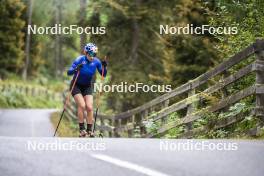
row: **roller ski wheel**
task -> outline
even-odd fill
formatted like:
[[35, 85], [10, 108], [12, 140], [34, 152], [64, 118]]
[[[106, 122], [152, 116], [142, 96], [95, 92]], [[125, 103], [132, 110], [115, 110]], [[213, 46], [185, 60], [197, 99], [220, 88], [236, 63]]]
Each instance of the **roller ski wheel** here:
[[80, 138], [88, 136], [87, 135], [87, 134], [86, 130], [80, 130], [79, 136]]
[[96, 137], [95, 136], [93, 132], [91, 131], [87, 131], [87, 137], [92, 138]]

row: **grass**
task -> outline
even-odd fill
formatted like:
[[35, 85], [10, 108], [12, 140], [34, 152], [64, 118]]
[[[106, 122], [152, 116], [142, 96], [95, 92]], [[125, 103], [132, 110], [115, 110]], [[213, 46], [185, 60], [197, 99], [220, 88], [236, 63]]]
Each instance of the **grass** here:
[[40, 75], [32, 77], [29, 77], [28, 80], [22, 80], [21, 77], [16, 74], [10, 73], [9, 72], [7, 76], [6, 74], [5, 80], [4, 78], [2, 81], [0, 77], [0, 81], [8, 83], [14, 83], [19, 84], [30, 85], [36, 87], [44, 87], [52, 91], [56, 92], [60, 92], [66, 88], [67, 88], [67, 86], [63, 80], [66, 80], [63, 78], [59, 78], [57, 79], [53, 77], [49, 76], [45, 75], [47, 76]]
[[[57, 132], [57, 136], [62, 137], [78, 137], [79, 133], [78, 125], [77, 122], [71, 121], [66, 118], [64, 116], [61, 121], [59, 128]], [[53, 112], [51, 116], [51, 121], [54, 127], [55, 130], [58, 123], [60, 118], [61, 112]]]
[[46, 97], [46, 95], [45, 94], [41, 94], [37, 96], [28, 95], [24, 92], [19, 92], [19, 90], [13, 85], [17, 85], [19, 87], [24, 87], [25, 85], [32, 88], [37, 89], [48, 90], [55, 93], [60, 92], [65, 89], [60, 88], [62, 89], [55, 91], [53, 90], [55, 89], [50, 89], [49, 87], [39, 84], [37, 84], [33, 82], [17, 80], [12, 80], [8, 79], [10, 80], [0, 80], [0, 89], [2, 87], [1, 86], [8, 85], [10, 89], [2, 91], [1, 90], [0, 97], [0, 108], [57, 108], [61, 107], [62, 100], [58, 98], [50, 97]]
[[23, 94], [18, 93], [16, 90], [10, 90], [7, 92], [1, 92], [0, 101], [0, 107], [3, 108], [57, 108], [61, 107], [61, 103], [63, 103], [59, 100], [47, 99], [48, 98], [43, 95], [37, 96], [30, 96]]

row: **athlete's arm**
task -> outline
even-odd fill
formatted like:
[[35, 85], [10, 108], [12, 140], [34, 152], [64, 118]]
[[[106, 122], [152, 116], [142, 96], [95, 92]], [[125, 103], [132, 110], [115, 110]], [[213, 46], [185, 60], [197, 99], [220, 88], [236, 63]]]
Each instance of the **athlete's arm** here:
[[75, 59], [70, 68], [68, 69], [67, 74], [68, 75], [73, 75], [75, 72], [77, 68], [81, 63], [81, 57], [77, 57], [79, 58]]
[[105, 62], [105, 64], [102, 64], [100, 60], [98, 59], [97, 65], [97, 69], [101, 76], [102, 74], [102, 68], [104, 68], [104, 72], [103, 76], [106, 77], [107, 72], [107, 68], [106, 63], [104, 60], [103, 62]]

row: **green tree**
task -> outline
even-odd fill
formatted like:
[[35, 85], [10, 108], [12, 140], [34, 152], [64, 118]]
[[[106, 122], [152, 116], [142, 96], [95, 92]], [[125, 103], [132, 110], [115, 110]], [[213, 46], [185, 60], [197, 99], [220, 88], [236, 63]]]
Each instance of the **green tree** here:
[[[29, 11], [29, 5], [33, 6], [32, 7], [31, 12], [32, 10], [31, 14], [33, 18], [29, 21], [31, 21], [31, 25], [35, 25], [38, 20], [35, 15], [33, 9], [36, 2], [36, 0], [28, 1], [29, 0], [24, 0], [24, 4], [27, 4], [26, 8], [24, 9], [22, 17], [26, 23], [26, 25], [23, 30], [24, 35], [24, 39], [25, 43], [28, 42], [28, 52], [25, 45], [25, 48], [24, 46], [25, 55], [29, 54], [29, 55], [28, 59], [26, 56], [27, 61], [24, 60], [24, 64], [23, 73], [24, 78], [26, 78], [28, 76], [35, 76], [39, 73], [39, 69], [44, 62], [44, 61], [41, 57], [41, 40], [39, 36], [37, 35], [28, 35], [27, 32], [27, 28], [29, 20], [28, 19], [30, 14]], [[27, 41], [27, 36], [28, 38], [29, 41]]]
[[[186, 34], [170, 35], [164, 36], [165, 40], [169, 42], [167, 46], [166, 50], [173, 52], [173, 57], [169, 61], [172, 65], [168, 74], [171, 75], [171, 79], [176, 87], [177, 86], [197, 77], [203, 73], [205, 73], [210, 67], [214, 66], [214, 63], [218, 60], [217, 53], [213, 46], [216, 42], [216, 38], [208, 33], [203, 35], [193, 34]], [[193, 25], [193, 27], [196, 27], [209, 24], [209, 17], [210, 8], [207, 12], [205, 9], [206, 5], [200, 1], [192, 0], [182, 0], [177, 2], [179, 4], [174, 5], [170, 13], [171, 19], [166, 21], [172, 26], [180, 26]]]
[[[99, 1], [93, 4], [92, 9], [97, 9], [98, 14], [101, 24], [105, 25], [107, 30], [107, 34], [98, 40], [104, 51], [111, 50], [112, 54], [109, 66], [109, 72], [111, 77], [110, 82], [117, 83], [125, 81], [129, 83], [142, 82], [146, 84], [171, 84], [175, 87], [207, 71], [208, 67], [213, 65], [213, 60], [216, 59], [216, 53], [212, 46], [214, 40], [213, 36], [206, 35], [204, 36], [182, 35], [170, 36], [172, 35], [163, 36], [159, 34], [159, 25], [164, 24], [175, 25], [192, 23], [197, 26], [209, 23], [209, 18], [205, 15], [204, 4], [193, 0], [183, 1], [176, 0], [168, 1], [145, 1], [137, 0], [131, 1], [109, 0], [107, 1]], [[108, 95], [108, 103], [109, 107], [118, 111], [123, 111], [139, 105], [159, 95], [158, 93], [132, 93], [122, 94], [112, 93]]]
[[24, 20], [22, 18], [22, 14], [25, 7], [23, 3], [19, 0], [3, 0], [5, 1], [0, 1], [0, 17], [1, 15], [0, 24], [0, 50], [1, 56], [0, 60], [1, 68], [1, 76], [5, 76], [7, 72], [11, 72], [18, 73], [22, 68], [24, 64], [23, 65], [24, 53], [23, 55], [24, 47], [24, 41], [23, 39], [24, 35], [22, 31], [25, 24]]
[[[155, 75], [159, 75], [161, 78], [164, 74], [164, 70], [162, 66], [163, 59], [162, 50], [162, 44], [159, 39], [153, 31], [152, 27], [156, 28], [157, 20], [152, 16], [153, 8], [159, 6], [156, 2], [133, 0], [135, 1], [124, 1], [116, 0], [114, 1], [99, 1], [96, 3], [91, 4], [90, 8], [96, 12], [96, 13], [90, 15], [89, 22], [93, 24], [101, 25], [106, 27], [106, 35], [97, 36], [91, 38], [94, 40], [101, 46], [100, 51], [104, 54], [110, 50], [112, 54], [109, 63], [109, 75], [111, 84], [118, 84], [121, 82], [126, 82], [130, 83], [141, 82], [147, 84], [151, 84], [156, 82], [162, 84], [165, 80], [160, 79], [156, 79]], [[149, 93], [144, 94], [140, 93], [112, 93], [108, 95], [108, 107], [117, 111], [123, 111], [141, 104], [158, 95]]]
[[235, 35], [215, 35], [219, 42], [216, 46], [216, 49], [220, 51], [222, 58], [227, 58], [254, 42], [258, 38], [264, 38], [264, 2], [259, 0], [252, 0], [240, 1], [236, 0], [232, 1], [224, 0], [218, 0], [215, 4], [216, 12], [211, 19], [211, 25], [228, 26], [234, 26], [238, 28], [238, 33]]

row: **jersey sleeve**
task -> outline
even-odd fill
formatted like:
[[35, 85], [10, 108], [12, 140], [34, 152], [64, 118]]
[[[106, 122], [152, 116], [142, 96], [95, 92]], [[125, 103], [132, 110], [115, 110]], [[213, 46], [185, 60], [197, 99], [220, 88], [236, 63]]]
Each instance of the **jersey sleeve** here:
[[[104, 77], [106, 77], [107, 73], [107, 67], [103, 67], [101, 62], [98, 58], [97, 61], [98, 61], [97, 64], [97, 69], [101, 76], [103, 74]], [[104, 73], [102, 73], [103, 71]], [[104, 68], [104, 71], [103, 70]]]
[[67, 74], [68, 75], [73, 75], [75, 72], [76, 67], [81, 63], [81, 57], [79, 57], [75, 59], [72, 64], [70, 68], [68, 69]]

